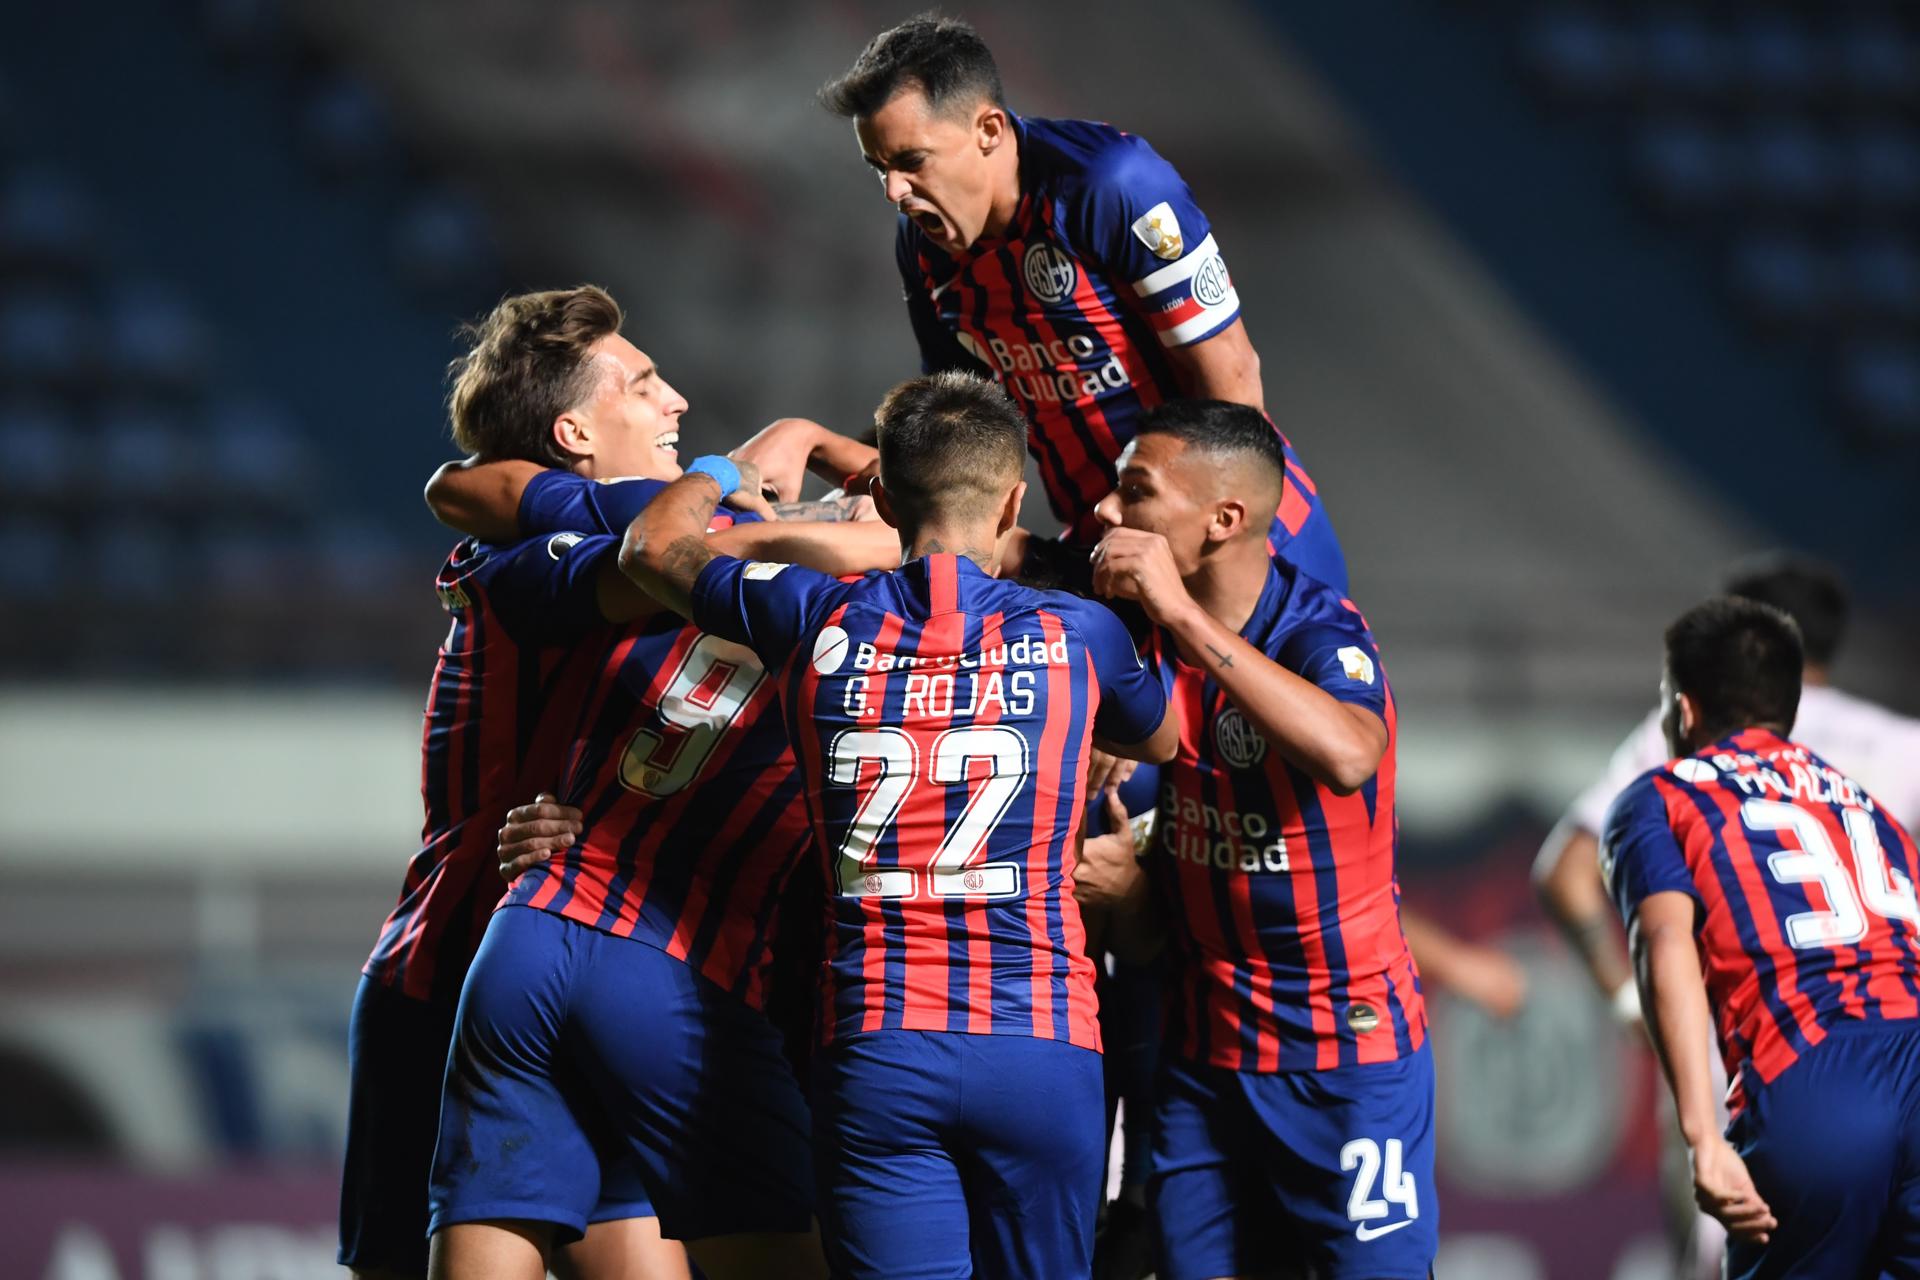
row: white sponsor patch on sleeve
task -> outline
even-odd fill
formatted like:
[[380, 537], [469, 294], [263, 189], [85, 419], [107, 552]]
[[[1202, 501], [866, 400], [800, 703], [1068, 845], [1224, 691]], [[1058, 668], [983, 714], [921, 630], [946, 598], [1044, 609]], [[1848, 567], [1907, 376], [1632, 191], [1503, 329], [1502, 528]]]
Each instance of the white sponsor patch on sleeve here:
[[1178, 220], [1169, 203], [1162, 201], [1131, 224], [1132, 233], [1158, 258], [1169, 261], [1179, 258], [1184, 250], [1184, 239]]
[[771, 580], [790, 567], [787, 563], [753, 561], [748, 563], [742, 572], [745, 578], [753, 580]]
[[1347, 678], [1371, 686], [1375, 681], [1375, 667], [1372, 657], [1357, 646], [1348, 646], [1338, 649], [1336, 655], [1341, 662]]

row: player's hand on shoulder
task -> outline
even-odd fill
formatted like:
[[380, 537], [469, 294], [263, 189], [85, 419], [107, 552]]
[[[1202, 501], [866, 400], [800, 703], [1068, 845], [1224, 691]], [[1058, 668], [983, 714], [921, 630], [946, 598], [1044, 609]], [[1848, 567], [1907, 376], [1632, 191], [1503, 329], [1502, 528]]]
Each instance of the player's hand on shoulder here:
[[746, 463], [755, 466], [764, 483], [771, 488], [776, 501], [789, 502], [799, 499], [814, 447], [825, 428], [817, 422], [802, 418], [781, 418], [770, 424], [729, 454], [730, 458], [743, 467], [743, 489]]
[[1731, 1235], [1764, 1244], [1778, 1223], [1759, 1193], [1740, 1155], [1722, 1136], [1713, 1134], [1690, 1151], [1696, 1202], [1702, 1210], [1722, 1223]]
[[497, 852], [500, 874], [508, 881], [548, 860], [555, 853], [570, 847], [583, 829], [583, 815], [579, 809], [559, 804], [555, 796], [543, 792], [530, 804], [516, 807], [507, 813], [505, 825], [499, 829]]
[[1094, 591], [1101, 596], [1137, 601], [1155, 623], [1165, 623], [1176, 607], [1190, 600], [1166, 539], [1160, 534], [1125, 528], [1113, 528], [1104, 535], [1092, 553]]

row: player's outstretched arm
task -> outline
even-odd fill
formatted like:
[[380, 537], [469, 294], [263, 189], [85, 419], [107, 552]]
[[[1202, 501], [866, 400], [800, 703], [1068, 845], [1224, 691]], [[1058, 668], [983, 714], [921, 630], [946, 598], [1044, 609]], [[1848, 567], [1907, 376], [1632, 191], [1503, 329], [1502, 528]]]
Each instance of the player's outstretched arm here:
[[661, 605], [684, 617], [692, 617], [692, 589], [702, 569], [716, 557], [704, 533], [720, 500], [730, 492], [759, 489], [759, 475], [752, 463], [705, 455], [688, 465], [683, 475], [663, 489], [629, 527], [619, 554], [619, 567], [624, 574]]
[[1137, 601], [1155, 623], [1169, 630], [1188, 653], [1201, 663], [1239, 709], [1285, 759], [1338, 794], [1351, 794], [1375, 775], [1389, 742], [1386, 724], [1374, 711], [1339, 700], [1309, 680], [1287, 670], [1210, 615], [1187, 592], [1164, 536], [1120, 527], [1109, 531], [1095, 550], [1095, 586], [1100, 594]]
[[1614, 911], [1606, 896], [1598, 865], [1598, 840], [1595, 834], [1569, 818], [1562, 820], [1546, 838], [1533, 867], [1533, 881], [1537, 897], [1558, 928], [1579, 953], [1595, 983], [1611, 1001], [1617, 1019], [1630, 1026], [1641, 1021], [1638, 993]]
[[1686, 893], [1663, 891], [1646, 895], [1635, 910], [1630, 930], [1632, 954], [1648, 1031], [1672, 1091], [1681, 1132], [1691, 1152], [1696, 1199], [1701, 1209], [1722, 1222], [1731, 1234], [1764, 1242], [1777, 1223], [1740, 1157], [1719, 1131], [1708, 1055], [1714, 1039], [1694, 931], [1696, 904]]
[[838, 487], [851, 478], [864, 476], [877, 465], [877, 449], [803, 418], [779, 418], [729, 454], [734, 460], [754, 463], [781, 503], [798, 501], [805, 474], [810, 471]]
[[459, 532], [500, 544], [520, 537], [518, 516], [521, 500], [528, 483], [543, 470], [537, 463], [514, 459], [481, 463], [475, 457], [443, 464], [428, 481], [424, 497], [435, 519]]

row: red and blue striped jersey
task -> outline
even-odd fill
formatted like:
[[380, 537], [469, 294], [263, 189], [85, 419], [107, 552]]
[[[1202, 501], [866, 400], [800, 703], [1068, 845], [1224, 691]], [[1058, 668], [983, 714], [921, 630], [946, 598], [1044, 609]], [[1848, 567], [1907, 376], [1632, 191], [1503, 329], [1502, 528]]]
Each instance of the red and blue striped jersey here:
[[581, 647], [601, 624], [594, 582], [602, 558], [614, 552], [618, 539], [557, 532], [500, 548], [469, 539], [457, 545], [436, 579], [436, 591], [452, 622], [439, 651], [424, 716], [422, 755], [423, 832], [421, 846], [409, 862], [398, 903], [385, 922], [363, 973], [418, 999], [456, 994], [502, 889], [496, 870], [497, 833], [507, 809], [528, 799], [557, 773], [575, 715], [593, 674], [592, 652]]
[[807, 781], [807, 808], [826, 863], [830, 902], [824, 1036], [887, 1029], [1021, 1035], [1099, 1048], [1092, 968], [1071, 886], [1091, 735], [1123, 743], [1149, 738], [1165, 714], [1165, 702], [1118, 619], [1101, 604], [991, 578], [967, 559], [935, 554], [893, 571], [844, 582], [800, 568], [722, 558], [704, 568], [694, 589], [694, 618], [706, 631], [753, 648], [770, 672]]
[[[896, 254], [925, 370], [981, 367], [1000, 380], [1030, 421], [1029, 445], [1053, 511], [1076, 541], [1091, 542], [1100, 535], [1092, 508], [1114, 487], [1116, 462], [1147, 409], [1182, 394], [1166, 349], [1204, 342], [1240, 318], [1239, 300], [1209, 224], [1180, 175], [1141, 138], [1097, 122], [1013, 117], [1020, 150], [1021, 201], [1006, 231], [953, 255], [933, 244], [908, 216], [899, 217]], [[1290, 479], [1272, 532], [1277, 547], [1301, 529], [1318, 503], [1317, 490], [1287, 444]]]
[[1395, 862], [1397, 713], [1373, 639], [1358, 611], [1329, 587], [1277, 560], [1241, 636], [1275, 662], [1344, 702], [1364, 707], [1383, 718], [1390, 738], [1376, 775], [1354, 794], [1341, 796], [1283, 759], [1205, 670], [1184, 661], [1171, 634], [1157, 630], [1148, 637], [1147, 659], [1159, 674], [1182, 729], [1177, 759], [1162, 767], [1156, 832], [1145, 863], [1167, 920], [1178, 971], [1170, 984], [1169, 1048], [1188, 1060], [1248, 1072], [1312, 1070], [1401, 1059], [1425, 1042], [1426, 1016], [1417, 971], [1401, 927]]
[[[699, 631], [669, 614], [605, 631], [593, 653], [590, 686], [572, 726], [571, 742], [549, 785], [562, 802], [582, 809], [584, 829], [571, 847], [512, 883], [505, 902], [551, 911], [606, 932], [643, 941], [689, 964], [711, 981], [758, 1007], [763, 999], [768, 947], [781, 890], [809, 843], [810, 831], [800, 799], [800, 782], [764, 666], [745, 647]], [[522, 523], [591, 517], [624, 527], [664, 485], [644, 480], [598, 486], [555, 472], [522, 497]], [[710, 529], [755, 516], [718, 511]]]
[[1642, 775], [1616, 798], [1606, 817], [1600, 860], [1617, 905], [1628, 923], [1648, 895], [1681, 892], [1695, 902], [1696, 935], [1729, 1079], [1729, 1107], [1737, 1112], [1753, 1089], [1775, 1079], [1842, 1020], [1889, 1021], [1920, 1017], [1920, 909], [1913, 886], [1920, 881], [1920, 856], [1909, 833], [1859, 785], [1805, 747], [1765, 729], [1750, 728]]

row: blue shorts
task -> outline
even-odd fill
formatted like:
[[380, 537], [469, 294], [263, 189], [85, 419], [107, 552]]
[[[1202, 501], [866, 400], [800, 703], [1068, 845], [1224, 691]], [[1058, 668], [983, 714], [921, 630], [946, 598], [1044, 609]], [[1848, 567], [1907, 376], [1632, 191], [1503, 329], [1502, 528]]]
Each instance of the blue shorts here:
[[554, 1223], [564, 1243], [604, 1216], [609, 1202], [621, 1196], [650, 1200], [667, 1238], [686, 1240], [751, 1232], [806, 1232], [812, 1223], [812, 1189], [807, 1110], [776, 1034], [762, 1015], [677, 960], [642, 942], [621, 938], [536, 908], [511, 906], [494, 914], [463, 989], [443, 1099], [431, 1187], [431, 1231], [468, 1221], [515, 1219]]
[[842, 1280], [987, 1280], [1087, 1276], [1104, 1169], [1102, 1061], [1098, 1053], [1063, 1042], [1014, 1036], [885, 1030], [836, 1039], [814, 1062], [814, 1097], [823, 1225], [835, 1276]]
[[1727, 1133], [1779, 1225], [1765, 1246], [1728, 1240], [1726, 1275], [1732, 1280], [1784, 1277], [1920, 1276], [1920, 1027], [1910, 1022], [1852, 1022], [1840, 1024], [1771, 1083], [1755, 1090]]
[[1148, 1203], [1161, 1238], [1161, 1280], [1208, 1280], [1219, 1276], [1261, 1274], [1306, 1262], [1319, 1280], [1425, 1280], [1437, 1249], [1437, 1210], [1433, 1181], [1434, 1073], [1429, 1045], [1399, 1061], [1311, 1071], [1259, 1074], [1188, 1063], [1170, 1054], [1163, 1058], [1158, 1086]]
[[453, 999], [420, 1001], [363, 975], [356, 993], [348, 1025], [349, 1100], [340, 1210], [339, 1264], [355, 1269], [426, 1276], [428, 1256], [427, 1188], [438, 1125], [440, 1094], [456, 1011]]

